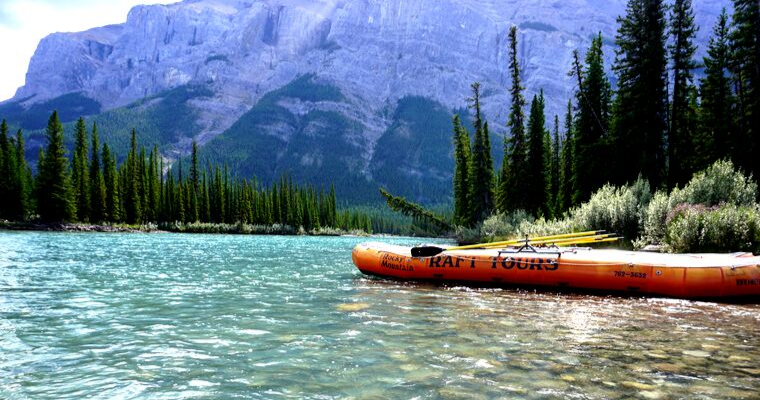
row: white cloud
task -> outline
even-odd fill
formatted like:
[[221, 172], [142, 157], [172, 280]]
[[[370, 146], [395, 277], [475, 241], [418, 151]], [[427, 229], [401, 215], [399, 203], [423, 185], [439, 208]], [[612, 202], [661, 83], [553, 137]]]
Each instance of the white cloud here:
[[174, 3], [178, 0], [0, 0], [0, 54], [5, 55], [0, 63], [0, 102], [13, 96], [17, 88], [23, 85], [27, 67], [39, 41], [50, 33], [59, 32], [74, 32], [105, 25], [125, 22], [129, 9], [138, 4]]

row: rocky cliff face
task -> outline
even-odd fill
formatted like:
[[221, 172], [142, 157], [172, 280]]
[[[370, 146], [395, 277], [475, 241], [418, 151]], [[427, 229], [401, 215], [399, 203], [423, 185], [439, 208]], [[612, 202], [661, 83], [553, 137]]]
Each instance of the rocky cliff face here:
[[[543, 88], [547, 101], [547, 115], [561, 114], [575, 87], [568, 74], [573, 49], [586, 50], [591, 36], [600, 31], [609, 45], [604, 49], [608, 67], [614, 57], [613, 43], [617, 27], [616, 18], [625, 12], [625, 0], [193, 0], [168, 5], [138, 6], [130, 11], [126, 24], [102, 27], [79, 33], [55, 33], [42, 40], [31, 61], [25, 85], [19, 89], [13, 100], [27, 106], [76, 91], [100, 103], [103, 110], [118, 108], [177, 87], [201, 85], [210, 89], [212, 95], [191, 99], [188, 104], [197, 111], [197, 131], [190, 134], [204, 143], [225, 132], [268, 93], [304, 76], [339, 90], [341, 100], [300, 101], [297, 96], [280, 99], [279, 105], [295, 116], [318, 110], [338, 114], [357, 126], [355, 133], [346, 138], [361, 154], [353, 167], [372, 180], [374, 146], [396, 123], [393, 116], [399, 101], [414, 95], [434, 101], [451, 110], [464, 108], [471, 82], [480, 81], [484, 89], [484, 111], [497, 133], [502, 132], [508, 111], [507, 32], [513, 24], [519, 27], [519, 54], [527, 100]], [[729, 0], [695, 0], [694, 4], [700, 29], [698, 42], [702, 52], [720, 7], [730, 6]], [[282, 125], [272, 123], [256, 125], [288, 143], [290, 137]]]

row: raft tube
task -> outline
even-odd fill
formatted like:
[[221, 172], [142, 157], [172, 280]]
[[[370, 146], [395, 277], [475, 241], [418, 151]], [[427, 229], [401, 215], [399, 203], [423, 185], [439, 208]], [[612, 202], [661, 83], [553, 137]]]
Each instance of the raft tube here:
[[352, 253], [353, 262], [362, 273], [381, 277], [405, 280], [470, 283], [475, 285], [559, 288], [565, 290], [585, 290], [694, 299], [739, 298], [760, 301], [760, 257], [747, 253], [719, 254], [667, 254], [614, 250], [594, 250], [587, 248], [556, 248], [521, 251], [502, 249], [448, 250], [432, 257], [411, 257], [411, 248], [383, 243], [374, 242], [356, 245]]

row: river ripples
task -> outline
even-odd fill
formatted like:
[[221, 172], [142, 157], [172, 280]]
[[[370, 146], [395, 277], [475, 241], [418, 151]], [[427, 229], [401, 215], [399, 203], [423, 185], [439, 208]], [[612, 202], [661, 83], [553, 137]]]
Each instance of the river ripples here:
[[[559, 294], [542, 292], [408, 284], [363, 277], [350, 262], [351, 247], [365, 239], [350, 238], [152, 234], [99, 234], [0, 232], [0, 399], [256, 399], [760, 399], [760, 306], [674, 300]], [[393, 238], [386, 241], [405, 244], [419, 243], [415, 239]]]

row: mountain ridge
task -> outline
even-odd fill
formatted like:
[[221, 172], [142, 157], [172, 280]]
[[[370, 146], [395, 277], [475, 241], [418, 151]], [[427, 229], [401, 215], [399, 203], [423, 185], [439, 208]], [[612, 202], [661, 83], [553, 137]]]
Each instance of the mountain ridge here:
[[[519, 56], [528, 100], [542, 88], [547, 100], [547, 115], [562, 114], [567, 101], [573, 94], [573, 79], [567, 76], [573, 49], [586, 50], [590, 36], [601, 31], [608, 44], [614, 40], [616, 17], [624, 12], [625, 2], [588, 0], [554, 1], [394, 0], [381, 2], [365, 0], [249, 0], [189, 0], [169, 5], [137, 6], [130, 11], [126, 23], [75, 33], [53, 34], [42, 40], [30, 63], [27, 80], [12, 99], [0, 104], [0, 114], [12, 104], [26, 110], [76, 92], [82, 97], [70, 108], [98, 114], [126, 107], [182, 87], [203, 87], [212, 94], [188, 98], [183, 104], [192, 109], [196, 130], [167, 137], [165, 156], [186, 154], [191, 137], [210, 147], [230, 134], [244, 135], [233, 127], [269, 94], [304, 78], [340, 92], [342, 98], [308, 102], [295, 96], [280, 99], [279, 107], [291, 115], [283, 125], [256, 124], [257, 135], [262, 137], [301, 132], [300, 123], [329, 125], [329, 121], [304, 119], [304, 115], [338, 115], [356, 126], [351, 145], [359, 155], [343, 164], [353, 178], [383, 184], [388, 171], [378, 166], [387, 162], [375, 157], [377, 144], [402, 125], [395, 115], [403, 100], [414, 96], [431, 100], [422, 107], [436, 116], [438, 106], [451, 112], [465, 108], [471, 82], [482, 82], [484, 111], [496, 136], [492, 142], [498, 151], [508, 115], [507, 31], [513, 24], [520, 27]], [[431, 146], [430, 151], [443, 152], [439, 161], [416, 162], [422, 157], [408, 146], [410, 163], [395, 176], [407, 171], [413, 180], [426, 173], [440, 175], [450, 163], [450, 139], [441, 145]], [[700, 27], [699, 42], [702, 52], [715, 17], [726, 1], [694, 1]], [[319, 151], [312, 155], [297, 154], [305, 163], [288, 167], [314, 168]], [[437, 195], [433, 192], [411, 190], [401, 193], [429, 201]], [[615, 54], [611, 46], [605, 46], [606, 66], [610, 66]], [[411, 132], [415, 143], [422, 143], [427, 132]], [[279, 150], [287, 153], [288, 136]], [[97, 102], [99, 107], [85, 104], [85, 98]], [[336, 138], [326, 134], [324, 141]]]

